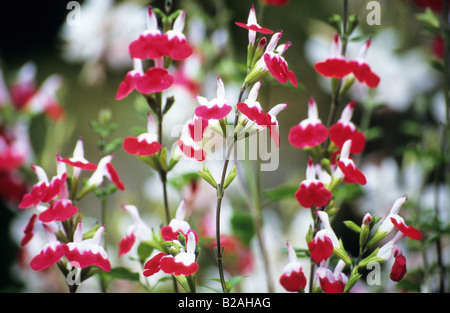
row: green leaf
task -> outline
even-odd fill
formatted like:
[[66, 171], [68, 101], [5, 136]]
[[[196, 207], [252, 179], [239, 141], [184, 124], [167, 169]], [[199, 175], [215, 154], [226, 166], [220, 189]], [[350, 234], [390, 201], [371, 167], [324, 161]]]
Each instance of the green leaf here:
[[343, 221], [344, 225], [351, 230], [357, 233], [360, 233], [361, 231], [361, 227], [354, 223], [353, 221], [347, 220], [348, 221]]
[[230, 290], [243, 279], [249, 276], [233, 276], [235, 277], [231, 277], [226, 283], [227, 285], [227, 289]]
[[110, 154], [119, 147], [122, 143], [122, 138], [115, 138], [106, 145], [104, 149], [104, 153], [108, 155], [109, 154]]
[[363, 274], [359, 274], [358, 269], [358, 267], [355, 267], [352, 272], [346, 284], [344, 289], [344, 293], [345, 293], [349, 292], [354, 285], [358, 282], [362, 275]]
[[256, 232], [254, 221], [252, 215], [244, 212], [239, 211], [235, 211], [232, 216], [230, 220], [232, 232], [241, 238], [241, 239], [246, 246], [249, 246]]
[[175, 102], [175, 97], [173, 96], [166, 98], [166, 103], [164, 107], [163, 112], [162, 111], [163, 116], [168, 112]]
[[236, 164], [235, 164], [232, 169], [228, 174], [225, 180], [223, 188], [225, 189], [230, 185], [237, 175]]
[[346, 263], [346, 264], [351, 265], [351, 260], [348, 255], [343, 246], [342, 240], [340, 238], [339, 243], [339, 247], [335, 247], [333, 252], [334, 252], [335, 256], [336, 255]]
[[199, 174], [199, 175], [214, 188], [217, 188], [217, 183], [209, 170], [206, 165], [203, 165], [203, 169], [197, 173]]
[[112, 268], [110, 272], [104, 272], [106, 271], [101, 272], [101, 275], [103, 275], [112, 279], [124, 280], [133, 281], [139, 281], [140, 276], [139, 273], [132, 272], [131, 270], [125, 267], [114, 267], [116, 268]]
[[145, 262], [154, 250], [154, 247], [146, 242], [145, 241], [140, 243], [137, 249], [137, 253], [141, 262]]
[[286, 185], [267, 190], [264, 191], [265, 196], [270, 200], [273, 201], [278, 201], [288, 199], [293, 199], [295, 198], [295, 194], [297, 191], [299, 187], [296, 183], [295, 185], [291, 184], [293, 185]]
[[440, 26], [439, 19], [430, 8], [427, 8], [424, 13], [417, 14], [416, 16], [419, 21], [420, 21], [427, 27], [431, 30], [434, 30], [439, 31]]
[[96, 232], [99, 228], [99, 225], [97, 224], [95, 224], [92, 228], [83, 234], [83, 240], [89, 239], [93, 238]]

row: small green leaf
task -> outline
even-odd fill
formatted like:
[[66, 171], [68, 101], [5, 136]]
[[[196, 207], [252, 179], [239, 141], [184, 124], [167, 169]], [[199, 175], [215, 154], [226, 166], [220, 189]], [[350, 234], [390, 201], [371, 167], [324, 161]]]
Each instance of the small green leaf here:
[[273, 201], [278, 201], [288, 199], [295, 199], [295, 194], [297, 191], [299, 187], [298, 185], [292, 185], [294, 184], [290, 185], [286, 185], [267, 190], [264, 191], [265, 196], [270, 200]]
[[361, 231], [361, 227], [354, 223], [353, 221], [348, 220], [343, 222], [346, 227], [353, 231], [357, 233], [360, 233]]
[[139, 273], [132, 272], [131, 270], [125, 267], [114, 267], [116, 268], [112, 268], [110, 272], [101, 272], [101, 275], [103, 275], [112, 279], [126, 280], [131, 281], [139, 281], [140, 276]]
[[228, 174], [225, 180], [223, 188], [226, 189], [233, 181], [237, 175], [236, 164], [235, 164], [232, 169]]
[[362, 275], [363, 274], [359, 274], [358, 269], [358, 267], [355, 267], [352, 272], [346, 284], [344, 289], [344, 293], [345, 293], [349, 292], [354, 285], [358, 282]]
[[83, 234], [83, 240], [89, 239], [93, 238], [96, 232], [99, 228], [99, 225], [97, 224], [95, 224], [92, 228]]
[[217, 183], [209, 170], [206, 165], [203, 165], [203, 169], [197, 173], [201, 176], [199, 177], [201, 177], [212, 186], [212, 187], [217, 188]]
[[149, 243], [145, 241], [140, 243], [137, 249], [137, 253], [141, 262], [145, 262], [154, 250], [154, 248], [152, 245], [148, 244]]

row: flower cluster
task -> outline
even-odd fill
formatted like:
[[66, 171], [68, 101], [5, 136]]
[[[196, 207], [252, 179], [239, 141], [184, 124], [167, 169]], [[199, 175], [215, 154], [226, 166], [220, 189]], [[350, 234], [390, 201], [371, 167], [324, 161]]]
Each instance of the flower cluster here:
[[123, 205], [123, 209], [133, 218], [133, 224], [128, 227], [125, 236], [119, 243], [119, 257], [123, 257], [131, 251], [134, 246], [147, 245], [156, 248], [159, 252], [150, 257], [150, 254], [141, 256], [144, 264], [143, 275], [149, 277], [161, 271], [167, 274], [171, 274], [175, 275], [182, 285], [188, 291], [194, 292], [192, 285], [183, 284], [184, 279], [194, 279], [185, 277], [195, 274], [199, 267], [196, 262], [196, 258], [199, 251], [198, 244], [198, 235], [185, 220], [186, 208], [186, 202], [183, 200], [178, 207], [175, 218], [172, 219], [168, 225], [162, 227], [156, 236], [141, 218], [135, 205]]
[[[124, 81], [120, 84], [116, 94], [116, 100], [122, 99], [129, 95], [134, 89], [143, 94], [149, 94], [161, 92], [171, 87], [174, 82], [174, 78], [165, 67], [165, 58], [169, 58], [173, 60], [183, 60], [189, 57], [193, 52], [183, 33], [185, 19], [185, 15], [184, 11], [176, 12], [178, 15], [173, 23], [173, 28], [163, 33], [159, 30], [157, 16], [153, 9], [149, 6], [147, 17], [147, 29], [141, 33], [138, 39], [131, 42], [129, 46], [129, 51], [130, 55], [133, 60], [134, 69], [126, 74]], [[143, 63], [146, 59], [153, 60], [153, 67], [151, 67], [144, 72]]]
[[[109, 179], [117, 189], [124, 190], [124, 185], [111, 162], [113, 155], [104, 156], [97, 165], [85, 159], [82, 138], [77, 141], [72, 158], [63, 158], [59, 154], [56, 156], [57, 174], [50, 180], [44, 169], [36, 165], [31, 165], [39, 181], [32, 187], [31, 191], [25, 194], [19, 204], [20, 209], [35, 208], [39, 212], [32, 215], [24, 231], [24, 236], [21, 242], [22, 247], [27, 245], [32, 239], [36, 232], [41, 228], [45, 231], [48, 241], [39, 254], [33, 257], [29, 266], [36, 271], [41, 271], [58, 263], [63, 271], [67, 267], [65, 259], [75, 268], [86, 268], [90, 269], [94, 266], [108, 272], [112, 270], [107, 253], [101, 245], [102, 236], [105, 229], [104, 225], [100, 226], [96, 225], [88, 231], [83, 233], [82, 226], [82, 217], [80, 209], [73, 203], [99, 187], [105, 178]], [[82, 171], [92, 171], [91, 177], [82, 180]], [[67, 165], [72, 168], [71, 174], [67, 172]], [[78, 187], [82, 184], [82, 188]]]

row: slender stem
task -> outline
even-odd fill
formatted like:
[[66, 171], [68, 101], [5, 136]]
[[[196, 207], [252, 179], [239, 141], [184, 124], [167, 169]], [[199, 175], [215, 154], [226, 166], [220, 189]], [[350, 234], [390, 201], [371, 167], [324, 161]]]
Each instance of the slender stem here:
[[[229, 142], [227, 146], [225, 159], [220, 182], [217, 186], [217, 194], [216, 217], [216, 257], [218, 265], [219, 270], [219, 274], [223, 292], [228, 293], [229, 291], [226, 285], [223, 268], [223, 250], [221, 246], [220, 233], [220, 225], [221, 207], [225, 189], [224, 190], [224, 185], [227, 173], [227, 169], [229, 164], [231, 154], [234, 149], [234, 146], [236, 139], [234, 135], [234, 131], [238, 123], [240, 114], [239, 110], [236, 107], [235, 119], [232, 134], [228, 137], [227, 141]], [[240, 103], [247, 86], [245, 84], [241, 89], [238, 100]]]
[[[443, 156], [448, 156], [448, 139], [450, 136], [449, 131], [450, 133], [449, 121], [450, 101], [449, 97], [450, 85], [449, 72], [450, 70], [449, 57], [450, 59], [448, 36], [446, 35], [449, 30], [449, 0], [443, 0], [443, 7], [441, 31], [444, 42], [444, 58], [443, 56], [444, 68], [443, 76], [444, 84], [445, 112], [445, 118], [443, 130], [441, 137], [441, 144], [440, 146]], [[436, 221], [439, 221], [440, 210], [439, 209], [439, 173], [443, 170], [446, 183], [450, 177], [448, 163], [439, 160], [435, 175], [435, 217]], [[443, 263], [441, 238], [439, 237], [436, 241], [437, 262], [440, 271], [439, 286], [439, 293], [445, 293], [445, 281], [446, 271], [445, 266]]]

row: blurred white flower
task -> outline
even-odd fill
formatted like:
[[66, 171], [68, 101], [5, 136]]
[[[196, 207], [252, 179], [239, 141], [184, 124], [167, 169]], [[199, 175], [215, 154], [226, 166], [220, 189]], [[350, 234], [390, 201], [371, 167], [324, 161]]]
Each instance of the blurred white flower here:
[[82, 5], [80, 11], [80, 23], [71, 25], [65, 22], [61, 30], [61, 37], [64, 41], [63, 50], [63, 58], [69, 62], [83, 63], [82, 78], [87, 80], [87, 84], [94, 84], [104, 79], [105, 75], [106, 69], [116, 70], [129, 68], [131, 65], [131, 61], [128, 50], [128, 46], [131, 41], [138, 37], [142, 30], [146, 28], [146, 7], [140, 6], [136, 3], [125, 2], [115, 5], [112, 0], [97, 1], [95, 0], [87, 0]]
[[[425, 51], [418, 48], [412, 48], [404, 52], [399, 53], [401, 39], [399, 34], [393, 29], [387, 28], [379, 32], [373, 37], [370, 50], [367, 55], [366, 60], [376, 74], [380, 76], [381, 82], [372, 95], [372, 102], [385, 105], [394, 110], [399, 111], [406, 111], [414, 101], [417, 95], [431, 90], [437, 83], [436, 72], [428, 65], [428, 57]], [[325, 60], [328, 56], [332, 38], [321, 35], [312, 35], [305, 45], [305, 51], [306, 57], [311, 64]], [[369, 90], [365, 85], [356, 82], [350, 91], [355, 100], [360, 101], [365, 101]], [[351, 41], [347, 48], [347, 58], [352, 59], [356, 58], [360, 47], [360, 43], [353, 45]], [[321, 76], [320, 84], [326, 91], [330, 91], [329, 80]]]

